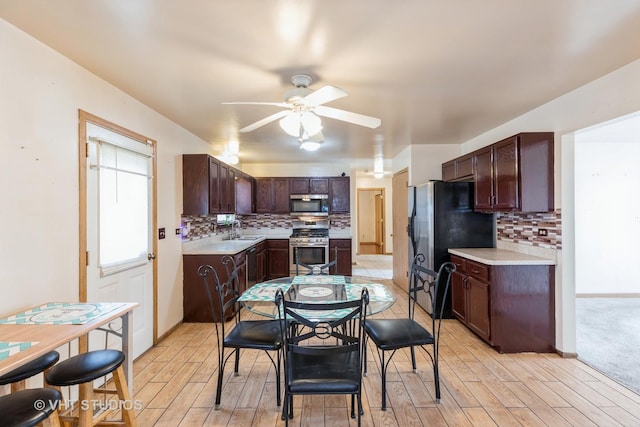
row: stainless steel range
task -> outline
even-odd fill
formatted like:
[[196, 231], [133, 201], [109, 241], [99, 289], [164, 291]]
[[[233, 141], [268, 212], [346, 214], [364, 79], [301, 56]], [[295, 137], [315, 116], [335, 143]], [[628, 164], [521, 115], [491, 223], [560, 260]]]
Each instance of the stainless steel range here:
[[290, 249], [290, 272], [295, 275], [296, 260], [311, 265], [322, 265], [329, 262], [329, 219], [305, 219], [301, 218], [292, 222], [293, 230], [292, 234], [289, 239]]

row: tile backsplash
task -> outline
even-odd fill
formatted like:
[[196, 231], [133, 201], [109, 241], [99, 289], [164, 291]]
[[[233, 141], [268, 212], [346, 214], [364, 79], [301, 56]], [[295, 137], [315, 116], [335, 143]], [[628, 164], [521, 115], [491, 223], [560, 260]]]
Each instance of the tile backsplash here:
[[[190, 241], [212, 236], [218, 234], [222, 234], [227, 232], [229, 227], [224, 225], [217, 225], [216, 220], [217, 214], [207, 216], [182, 216], [182, 228], [190, 230], [185, 236], [183, 232], [183, 241]], [[245, 230], [260, 229], [291, 229], [293, 217], [288, 214], [258, 214], [254, 215], [237, 215], [236, 218], [241, 222], [241, 229]], [[332, 214], [329, 218], [332, 222], [330, 227], [334, 230], [339, 229], [349, 229], [351, 225], [351, 218], [350, 214]]]
[[[497, 240], [502, 241], [560, 250], [562, 249], [561, 216], [561, 211], [559, 209], [552, 212], [542, 213], [513, 213], [509, 212], [499, 213], [496, 215], [497, 221]], [[546, 232], [546, 236], [540, 235], [539, 230]]]

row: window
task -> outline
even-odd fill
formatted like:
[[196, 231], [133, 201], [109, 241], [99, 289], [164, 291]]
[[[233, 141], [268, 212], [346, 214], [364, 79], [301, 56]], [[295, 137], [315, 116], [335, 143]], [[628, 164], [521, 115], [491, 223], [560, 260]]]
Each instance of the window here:
[[151, 156], [100, 140], [98, 145], [99, 221], [98, 233], [99, 247], [99, 264], [102, 276], [145, 263], [149, 252], [149, 232], [150, 216], [149, 209]]

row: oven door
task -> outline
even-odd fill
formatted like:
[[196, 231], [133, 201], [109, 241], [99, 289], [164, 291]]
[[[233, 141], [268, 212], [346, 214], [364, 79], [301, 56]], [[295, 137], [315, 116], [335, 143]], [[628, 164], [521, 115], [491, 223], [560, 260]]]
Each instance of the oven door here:
[[328, 245], [316, 245], [290, 244], [290, 271], [292, 275], [295, 275], [296, 265], [297, 261], [296, 256], [299, 258], [300, 262], [310, 265], [323, 265], [329, 263], [329, 250]]

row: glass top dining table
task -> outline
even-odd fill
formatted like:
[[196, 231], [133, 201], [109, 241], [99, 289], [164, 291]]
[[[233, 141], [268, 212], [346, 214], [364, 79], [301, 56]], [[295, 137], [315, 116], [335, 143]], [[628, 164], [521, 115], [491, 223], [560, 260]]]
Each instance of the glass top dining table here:
[[[276, 291], [281, 288], [285, 294], [285, 298], [301, 302], [309, 302], [326, 303], [355, 300], [361, 297], [362, 288], [367, 287], [369, 294], [369, 304], [367, 310], [367, 315], [379, 313], [389, 308], [395, 301], [395, 296], [384, 284], [376, 283], [366, 279], [355, 279], [349, 276], [327, 275], [307, 275], [303, 276], [289, 276], [258, 283], [248, 289], [240, 296], [239, 301], [245, 308], [254, 313], [267, 317], [276, 318], [279, 314], [274, 302]], [[323, 319], [340, 318], [340, 313], [335, 310], [329, 310], [322, 313]]]

